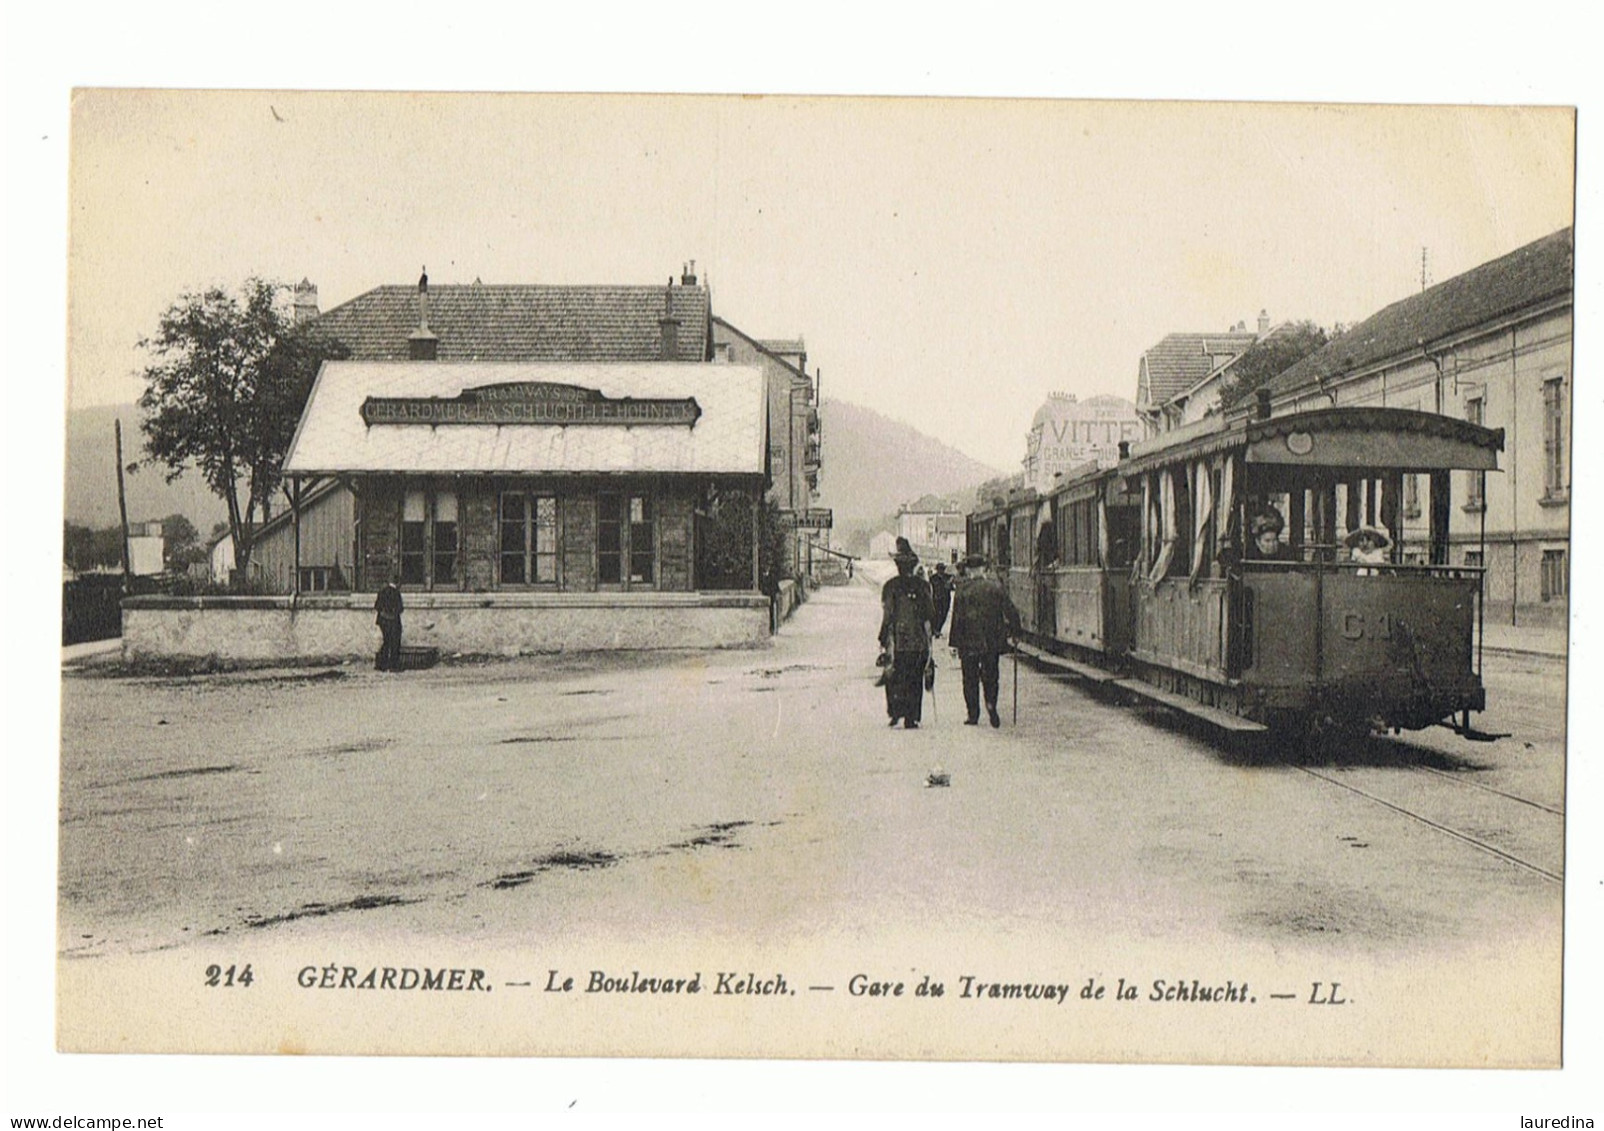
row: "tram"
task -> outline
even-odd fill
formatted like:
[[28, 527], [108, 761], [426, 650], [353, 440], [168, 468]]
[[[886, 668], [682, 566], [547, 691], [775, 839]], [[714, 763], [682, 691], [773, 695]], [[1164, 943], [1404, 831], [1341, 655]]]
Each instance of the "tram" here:
[[1088, 466], [1064, 477], [1048, 492], [1019, 491], [969, 516], [969, 547], [999, 567], [1032, 643], [1050, 660], [1092, 673], [1231, 730], [1306, 733], [1312, 730], [1419, 729], [1443, 722], [1473, 738], [1470, 713], [1486, 707], [1480, 672], [1484, 572], [1479, 564], [1453, 563], [1451, 528], [1453, 486], [1496, 469], [1504, 433], [1441, 415], [1378, 407], [1335, 407], [1272, 417], [1210, 418], [1124, 449], [1116, 466]]

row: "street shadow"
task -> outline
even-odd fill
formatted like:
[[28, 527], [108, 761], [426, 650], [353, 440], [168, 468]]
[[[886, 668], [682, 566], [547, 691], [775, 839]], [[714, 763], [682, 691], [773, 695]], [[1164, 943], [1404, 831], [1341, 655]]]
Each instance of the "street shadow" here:
[[1149, 726], [1175, 737], [1188, 740], [1226, 764], [1244, 767], [1299, 766], [1313, 768], [1425, 768], [1450, 773], [1486, 771], [1494, 767], [1493, 762], [1446, 752], [1402, 736], [1363, 734], [1294, 735], [1271, 732], [1244, 735], [1225, 731], [1183, 712], [1145, 702], [1140, 697], [1116, 690], [1117, 694], [1110, 697]]

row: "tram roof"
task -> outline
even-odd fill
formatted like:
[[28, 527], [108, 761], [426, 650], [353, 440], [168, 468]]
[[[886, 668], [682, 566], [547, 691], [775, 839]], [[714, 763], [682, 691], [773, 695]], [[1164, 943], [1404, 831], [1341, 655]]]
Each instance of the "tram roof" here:
[[1497, 470], [1497, 454], [1504, 448], [1504, 432], [1443, 415], [1403, 409], [1374, 407], [1333, 407], [1258, 420], [1209, 418], [1196, 425], [1134, 445], [1129, 459], [1120, 466], [1121, 475], [1128, 476], [1230, 450], [1241, 450], [1247, 463], [1280, 465], [1426, 471], [1450, 469]]

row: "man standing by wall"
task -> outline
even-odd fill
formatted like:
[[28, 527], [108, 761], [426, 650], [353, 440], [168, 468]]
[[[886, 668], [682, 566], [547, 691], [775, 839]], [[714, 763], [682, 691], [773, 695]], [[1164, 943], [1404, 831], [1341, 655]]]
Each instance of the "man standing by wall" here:
[[1000, 582], [984, 573], [985, 560], [976, 554], [966, 560], [966, 578], [958, 587], [955, 594], [949, 643], [959, 653], [967, 715], [965, 725], [978, 725], [982, 689], [990, 723], [995, 728], [1001, 725], [997, 706], [999, 683], [999, 655], [1011, 648], [1011, 639], [1020, 633], [1020, 617]]
[[400, 671], [400, 657], [402, 626], [403, 598], [395, 579], [391, 579], [378, 592], [375, 603], [376, 621], [382, 632], [382, 642], [376, 665], [379, 671]]

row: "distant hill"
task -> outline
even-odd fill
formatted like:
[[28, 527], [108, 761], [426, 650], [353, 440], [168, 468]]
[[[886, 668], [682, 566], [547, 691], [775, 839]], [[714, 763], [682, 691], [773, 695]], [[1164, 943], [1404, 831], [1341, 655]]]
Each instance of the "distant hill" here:
[[[67, 416], [65, 443], [65, 519], [77, 524], [101, 529], [119, 523], [113, 420], [122, 419], [124, 465], [142, 460], [143, 446], [138, 405], [130, 403], [70, 410]], [[205, 539], [215, 523], [226, 519], [226, 506], [210, 492], [200, 475], [190, 470], [170, 485], [165, 480], [164, 468], [143, 465], [138, 471], [125, 477], [129, 522], [155, 521], [175, 512], [185, 515]]]
[[869, 536], [886, 521], [893, 521], [899, 505], [929, 495], [945, 496], [966, 495], [979, 484], [1002, 474], [998, 469], [982, 464], [935, 438], [864, 407], [847, 402], [826, 399], [820, 408], [823, 449], [819, 505], [834, 508], [835, 544], [861, 551]]

